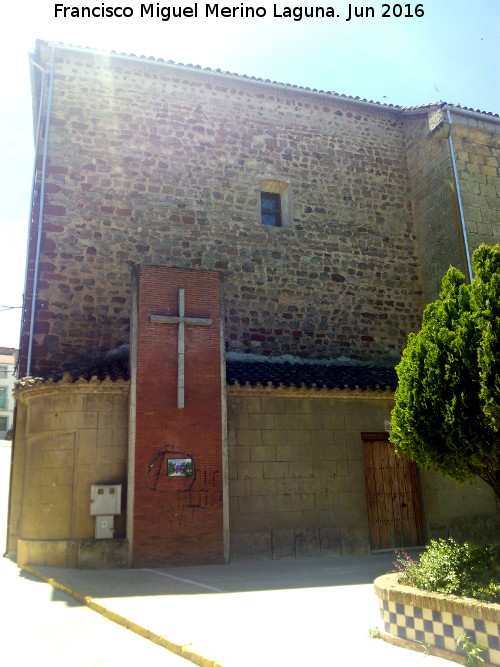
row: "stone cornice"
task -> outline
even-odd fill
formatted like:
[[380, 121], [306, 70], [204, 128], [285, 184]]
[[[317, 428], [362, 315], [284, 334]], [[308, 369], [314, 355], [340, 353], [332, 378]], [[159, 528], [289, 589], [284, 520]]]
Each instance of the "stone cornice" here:
[[261, 385], [241, 385], [236, 383], [227, 387], [227, 393], [228, 397], [252, 397], [263, 396], [301, 398], [341, 398], [390, 399], [394, 399], [394, 391], [389, 388], [372, 389], [350, 388], [336, 388], [332, 389], [311, 387], [313, 388], [280, 385], [276, 388], [272, 383], [267, 386]]
[[483, 118], [459, 120], [455, 120], [450, 126], [446, 119], [445, 113], [441, 110], [431, 116], [429, 123], [430, 128], [436, 137], [440, 138], [446, 138], [450, 132], [454, 139], [463, 139], [475, 143], [495, 147], [500, 146], [500, 123], [498, 117], [491, 118], [487, 116]]
[[[75, 381], [71, 381], [69, 373], [65, 373], [59, 381], [28, 377], [16, 382], [13, 394], [16, 399], [24, 403], [36, 396], [66, 393], [125, 393], [129, 391], [131, 381], [120, 379], [112, 381], [109, 377], [101, 381], [94, 375], [89, 381], [82, 377]], [[280, 385], [277, 387], [272, 384], [266, 386], [260, 385], [253, 386], [236, 384], [227, 386], [227, 396], [232, 397], [239, 396], [248, 397], [265, 396], [299, 398], [335, 398], [394, 399], [394, 391], [389, 388], [368, 389], [354, 388], [335, 388], [331, 389], [314, 387], [310, 388]]]
[[71, 381], [69, 373], [64, 373], [61, 379], [56, 381], [49, 379], [28, 377], [17, 381], [14, 388], [13, 394], [16, 399], [26, 404], [31, 398], [42, 395], [45, 396], [56, 394], [79, 393], [89, 394], [90, 393], [128, 393], [130, 386], [130, 381], [122, 379], [114, 381], [107, 377], [101, 381], [96, 375], [87, 380], [82, 376], [75, 381]]

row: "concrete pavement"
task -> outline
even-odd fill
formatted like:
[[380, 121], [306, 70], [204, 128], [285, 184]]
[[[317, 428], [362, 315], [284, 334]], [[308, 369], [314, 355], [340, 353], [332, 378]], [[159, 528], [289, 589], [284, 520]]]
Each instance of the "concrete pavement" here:
[[20, 572], [16, 566], [6, 558], [0, 558], [0, 666], [5, 667], [114, 667], [135, 667], [155, 664], [164, 667], [189, 667], [190, 663], [178, 656], [114, 623], [46, 583], [26, 572]]
[[368, 636], [369, 627], [380, 626], [380, 617], [372, 583], [375, 577], [393, 569], [393, 553], [372, 556], [231, 563], [227, 565], [115, 570], [82, 570], [34, 566], [26, 569], [73, 596], [109, 618], [204, 667], [306, 667], [331, 665], [337, 667], [363, 666], [378, 667], [437, 667], [451, 664], [443, 659], [394, 646]]

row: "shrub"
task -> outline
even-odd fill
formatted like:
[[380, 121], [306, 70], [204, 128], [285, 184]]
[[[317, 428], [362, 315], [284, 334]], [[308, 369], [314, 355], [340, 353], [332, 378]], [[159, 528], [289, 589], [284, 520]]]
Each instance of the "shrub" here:
[[473, 598], [484, 601], [500, 603], [500, 576], [499, 556], [498, 552], [492, 544], [476, 545], [465, 543], [461, 544], [456, 542], [452, 537], [447, 539], [431, 540], [430, 544], [422, 554], [419, 562], [413, 560], [404, 552], [400, 554], [395, 564], [400, 573], [399, 582], [408, 585], [424, 590]]

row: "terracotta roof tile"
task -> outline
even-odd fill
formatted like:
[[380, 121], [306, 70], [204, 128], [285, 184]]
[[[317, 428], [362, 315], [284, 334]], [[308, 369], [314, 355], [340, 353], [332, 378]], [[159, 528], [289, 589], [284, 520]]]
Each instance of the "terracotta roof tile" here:
[[[499, 114], [477, 110], [456, 104], [447, 103], [443, 101], [415, 106], [403, 106], [379, 102], [356, 96], [352, 96], [332, 91], [326, 91], [294, 84], [284, 83], [247, 75], [222, 70], [218, 68], [214, 69], [197, 65], [180, 63], [155, 57], [114, 51], [106, 51], [98, 49], [55, 42], [45, 42], [49, 45], [58, 46], [63, 48], [76, 49], [96, 54], [128, 58], [166, 64], [172, 66], [202, 71], [270, 85], [333, 96], [354, 102], [368, 103], [389, 110], [408, 111], [421, 110], [445, 106], [459, 110], [468, 111], [492, 117], [499, 118]], [[37, 41], [42, 44], [43, 40]]]
[[394, 368], [341, 365], [330, 365], [309, 363], [305, 364], [237, 361], [228, 360], [226, 366], [226, 378], [229, 385], [237, 384], [255, 386], [279, 386], [294, 387], [337, 389], [384, 389], [388, 387], [394, 389], [398, 383]]
[[113, 382], [119, 379], [130, 380], [129, 359], [129, 349], [127, 345], [123, 345], [90, 363], [84, 364], [84, 363], [66, 367], [45, 374], [41, 377], [45, 380], [51, 379], [55, 381], [61, 380], [64, 373], [69, 374], [69, 378], [70, 382], [74, 382], [83, 377], [84, 379], [88, 381], [95, 376], [101, 381], [109, 377]]
[[[276, 363], [271, 360], [261, 361], [228, 359], [226, 363], [226, 380], [229, 385], [272, 386], [278, 387], [282, 385], [289, 387], [294, 386], [298, 388], [353, 389], [394, 389], [398, 381], [394, 368], [344, 365], [333, 365], [321, 363]], [[88, 382], [94, 376], [101, 380], [108, 378], [114, 381], [119, 379], [130, 380], [130, 375], [128, 346], [124, 345], [109, 352], [104, 356], [89, 364], [76, 365], [45, 374], [43, 380], [51, 379], [55, 381], [62, 379], [64, 373], [68, 373], [70, 382], [74, 382], [83, 377]]]

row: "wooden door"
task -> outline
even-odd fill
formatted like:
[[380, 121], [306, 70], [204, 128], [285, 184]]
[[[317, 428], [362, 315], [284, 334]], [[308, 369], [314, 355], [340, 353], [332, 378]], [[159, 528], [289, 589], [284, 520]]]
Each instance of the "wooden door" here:
[[372, 550], [419, 546], [423, 543], [419, 483], [416, 465], [405, 456], [396, 456], [393, 445], [388, 440], [386, 434], [363, 434], [364, 467], [371, 545]]

